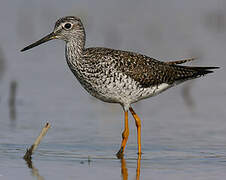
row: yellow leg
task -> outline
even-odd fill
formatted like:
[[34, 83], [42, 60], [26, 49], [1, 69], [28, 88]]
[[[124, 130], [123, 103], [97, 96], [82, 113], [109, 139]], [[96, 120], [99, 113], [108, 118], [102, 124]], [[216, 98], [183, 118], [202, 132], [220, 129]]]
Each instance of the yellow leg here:
[[122, 158], [126, 145], [128, 139], [129, 133], [128, 117], [128, 111], [125, 111], [125, 125], [124, 130], [122, 134], [122, 140], [121, 147], [117, 154], [118, 159], [119, 158]]
[[133, 117], [134, 117], [137, 129], [137, 136], [138, 150], [138, 155], [141, 155], [141, 121], [137, 114], [136, 114], [132, 108], [131, 106], [129, 109]]

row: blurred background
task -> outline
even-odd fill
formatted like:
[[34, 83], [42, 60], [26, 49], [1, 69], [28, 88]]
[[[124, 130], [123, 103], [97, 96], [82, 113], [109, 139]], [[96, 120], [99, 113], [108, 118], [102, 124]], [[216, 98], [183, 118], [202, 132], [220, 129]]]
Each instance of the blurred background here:
[[[43, 126], [47, 121], [51, 123], [52, 127], [36, 152], [33, 161], [43, 178], [50, 179], [61, 179], [65, 177], [69, 179], [90, 179], [96, 177], [103, 180], [103, 174], [109, 175], [109, 179], [120, 179], [120, 161], [116, 160], [115, 154], [120, 146], [123, 123], [123, 111], [120, 105], [114, 104], [106, 104], [90, 96], [80, 85], [67, 66], [64, 53], [64, 41], [54, 40], [21, 54], [21, 49], [51, 32], [57, 19], [63, 16], [73, 15], [81, 18], [86, 30], [87, 39], [86, 47], [101, 46], [138, 52], [163, 61], [177, 60], [193, 57], [199, 58], [188, 65], [211, 66], [217, 66], [222, 67], [214, 73], [196, 80], [190, 81], [167, 91], [155, 97], [139, 102], [133, 106], [142, 120], [142, 142], [143, 154], [141, 162], [141, 179], [177, 179], [195, 177], [192, 179], [217, 179], [225, 175], [226, 157], [226, 85], [225, 81], [226, 73], [224, 69], [226, 58], [226, 0], [139, 0], [67, 0], [63, 1], [43, 0], [24, 0], [10, 1], [2, 0], [0, 8], [0, 20], [1, 24], [0, 45], [0, 179], [12, 179], [16, 176], [25, 179], [31, 179], [31, 174], [22, 159], [25, 150], [34, 140]], [[130, 133], [126, 154], [129, 176], [133, 177], [136, 172], [136, 136], [135, 123], [130, 115]], [[88, 155], [91, 159], [91, 165], [86, 162]]]

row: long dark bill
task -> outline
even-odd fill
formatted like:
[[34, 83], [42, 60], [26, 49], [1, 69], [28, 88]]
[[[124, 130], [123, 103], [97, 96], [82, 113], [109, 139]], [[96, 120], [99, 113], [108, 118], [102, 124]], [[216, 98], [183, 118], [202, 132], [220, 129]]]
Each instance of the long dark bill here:
[[21, 52], [25, 51], [39, 45], [53, 39], [56, 39], [55, 33], [53, 32], [48, 35], [39, 40], [32, 44], [22, 49]]

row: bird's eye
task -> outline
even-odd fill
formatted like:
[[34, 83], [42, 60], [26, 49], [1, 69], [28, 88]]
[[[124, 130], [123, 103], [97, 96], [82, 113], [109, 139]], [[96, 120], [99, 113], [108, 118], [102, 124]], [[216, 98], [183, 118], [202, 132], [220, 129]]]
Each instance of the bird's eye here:
[[64, 27], [67, 31], [68, 30], [72, 28], [72, 24], [70, 23], [66, 23], [65, 25], [64, 23]]

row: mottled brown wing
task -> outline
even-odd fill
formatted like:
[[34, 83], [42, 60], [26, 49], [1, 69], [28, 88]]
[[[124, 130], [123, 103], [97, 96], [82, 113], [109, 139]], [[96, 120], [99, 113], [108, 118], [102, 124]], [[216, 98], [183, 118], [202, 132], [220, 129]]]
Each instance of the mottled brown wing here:
[[165, 63], [143, 55], [131, 52], [123, 51], [118, 51], [120, 52], [115, 51], [114, 54], [116, 53], [117, 54], [121, 53], [120, 57], [118, 60], [119, 65], [118, 69], [119, 69], [124, 73], [135, 80], [135, 81], [139, 82], [141, 86], [146, 88], [154, 85], [158, 85], [163, 83], [172, 84], [181, 81], [181, 82], [186, 80], [196, 78], [211, 72], [209, 69], [214, 69], [218, 67], [198, 67], [180, 66], [175, 64], [181, 63], [183, 62], [181, 61], [176, 61], [173, 63]]
[[213, 69], [216, 67], [192, 67], [175, 65], [179, 63], [167, 63], [159, 61], [144, 55], [127, 51], [116, 50], [112, 49], [100, 48], [89, 48], [89, 54], [91, 54], [101, 61], [107, 61], [112, 60], [115, 64], [114, 68], [119, 71], [125, 74], [139, 83], [142, 87], [146, 88], [151, 86], [158, 85], [163, 83], [172, 84], [178, 81], [186, 81], [184, 80], [195, 78], [208, 73], [213, 72], [207, 69]]

